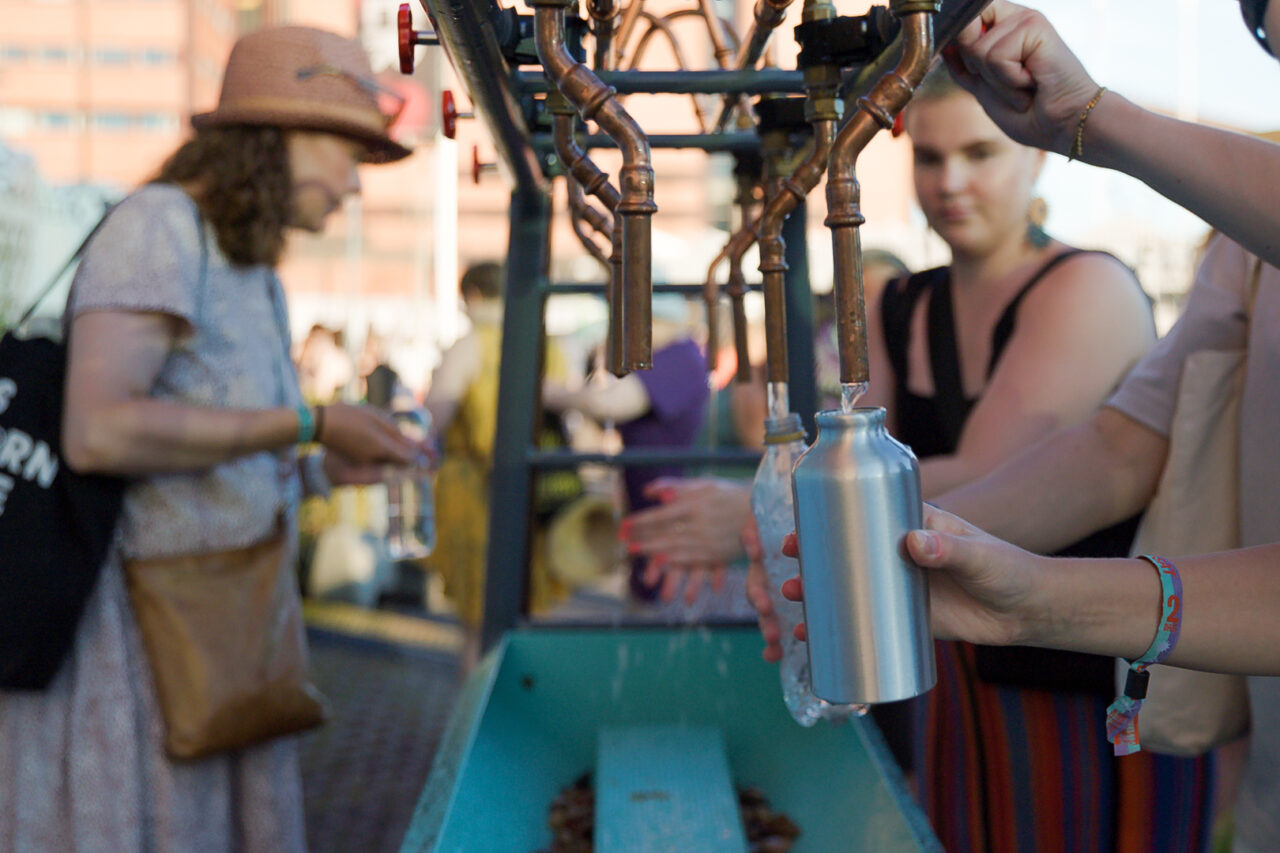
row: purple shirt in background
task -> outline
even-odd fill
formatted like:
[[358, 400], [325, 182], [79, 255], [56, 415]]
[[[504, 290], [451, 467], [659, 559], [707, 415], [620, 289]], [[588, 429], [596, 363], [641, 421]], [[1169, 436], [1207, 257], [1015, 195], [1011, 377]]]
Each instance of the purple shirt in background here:
[[[694, 341], [686, 338], [669, 344], [653, 353], [653, 369], [633, 373], [644, 384], [650, 401], [650, 411], [643, 416], [620, 426], [619, 431], [625, 448], [649, 448], [660, 447], [687, 448], [692, 446], [704, 420], [709, 392], [705, 360], [702, 352]], [[644, 486], [658, 477], [682, 475], [683, 467], [679, 465], [667, 465], [624, 470], [630, 512], [654, 504], [642, 494]]]

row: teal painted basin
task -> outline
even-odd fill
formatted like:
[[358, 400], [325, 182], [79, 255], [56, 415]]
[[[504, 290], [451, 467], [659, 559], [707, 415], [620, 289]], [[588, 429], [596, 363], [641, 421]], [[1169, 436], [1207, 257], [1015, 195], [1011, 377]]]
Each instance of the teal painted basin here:
[[402, 853], [531, 853], [549, 846], [548, 807], [559, 790], [595, 767], [597, 732], [602, 726], [651, 725], [714, 726], [722, 733], [734, 785], [756, 787], [803, 829], [793, 853], [941, 851], [873, 725], [860, 721], [805, 729], [794, 723], [782, 705], [777, 668], [761, 660], [762, 639], [755, 627], [692, 627], [684, 628], [528, 628], [510, 632], [473, 672], [453, 713], [402, 847]]

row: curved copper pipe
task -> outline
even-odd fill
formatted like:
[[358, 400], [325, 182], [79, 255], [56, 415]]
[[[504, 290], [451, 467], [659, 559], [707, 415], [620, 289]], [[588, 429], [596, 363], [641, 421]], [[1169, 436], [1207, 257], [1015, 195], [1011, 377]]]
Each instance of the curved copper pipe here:
[[[645, 11], [642, 15], [648, 23], [648, 27], [642, 35], [630, 59], [629, 69], [636, 70], [654, 33], [660, 32], [667, 38], [680, 71], [688, 70], [689, 66], [684, 56], [679, 41], [666, 18], [660, 18]], [[690, 95], [691, 101], [700, 132], [705, 133], [707, 129], [707, 123], [701, 106], [696, 95]]]
[[613, 44], [616, 21], [621, 11], [620, 0], [588, 0], [587, 9], [594, 25], [595, 42], [594, 49], [594, 66], [597, 71], [614, 69]]
[[[727, 61], [722, 62], [716, 57], [721, 68], [728, 69], [732, 67], [733, 61], [739, 48], [739, 39], [729, 23], [723, 19], [718, 19], [721, 30], [721, 38], [727, 38], [729, 43], [727, 47], [728, 49]], [[699, 9], [686, 8], [672, 11], [661, 16], [662, 20], [670, 24], [682, 18], [696, 16], [704, 20], [703, 12]]]
[[743, 256], [759, 238], [759, 218], [750, 218], [734, 235], [726, 248], [729, 265], [729, 271], [726, 291], [731, 301], [735, 349], [737, 360], [736, 382], [745, 384], [753, 381], [744, 298], [747, 290], [742, 264]]
[[[740, 44], [735, 64], [738, 71], [754, 67], [762, 55], [772, 33], [785, 19], [786, 11], [792, 0], [757, 0], [753, 12], [753, 22], [746, 41]], [[743, 99], [737, 95], [725, 95], [715, 127], [715, 132], [723, 132], [735, 105]]]
[[613, 89], [603, 83], [583, 64], [575, 61], [565, 46], [565, 0], [533, 0], [537, 52], [549, 77], [586, 120], [594, 120], [622, 151], [623, 165], [620, 172], [620, 195], [615, 218], [621, 220], [622, 240], [623, 313], [625, 358], [622, 366], [628, 369], [648, 369], [652, 362], [651, 307], [652, 293], [651, 218], [657, 208], [653, 201], [654, 176], [648, 142], [639, 126], [618, 102]]
[[726, 44], [723, 36], [724, 22], [716, 13], [711, 0], [699, 0], [699, 10], [707, 25], [709, 38], [712, 44], [713, 52], [719, 67], [728, 69], [734, 57], [734, 50]]
[[787, 267], [784, 257], [785, 247], [782, 235], [784, 221], [818, 184], [826, 168], [828, 155], [835, 137], [838, 112], [832, 112], [814, 121], [814, 145], [808, 156], [792, 175], [781, 180], [782, 191], [770, 198], [761, 217], [760, 240], [760, 268], [764, 284], [768, 377], [769, 382], [788, 382], [788, 367], [786, 343], [785, 274]]
[[612, 217], [590, 204], [581, 185], [571, 175], [566, 177], [566, 184], [571, 222], [575, 234], [588, 253], [602, 265], [606, 273], [611, 275], [612, 271], [608, 255], [602, 250], [588, 231], [586, 226], [596, 233], [609, 235], [612, 230]]
[[630, 38], [643, 9], [643, 0], [631, 0], [622, 13], [622, 19], [618, 26], [614, 46], [614, 67], [619, 66], [625, 54], [626, 45]]
[[901, 17], [903, 50], [899, 65], [879, 80], [867, 96], [858, 100], [858, 110], [840, 132], [831, 150], [827, 186], [828, 215], [824, 223], [832, 230], [834, 277], [841, 383], [861, 383], [869, 381], [865, 307], [859, 227], [865, 220], [860, 211], [860, 190], [856, 177], [856, 158], [880, 129], [891, 127], [897, 114], [905, 105], [929, 68], [933, 55], [932, 16], [939, 4], [934, 2], [902, 2], [895, 0], [890, 8]]
[[713, 371], [718, 367], [719, 335], [718, 310], [720, 293], [716, 271], [720, 264], [727, 258], [728, 248], [726, 244], [710, 263], [703, 286], [703, 298], [705, 310], [705, 321], [707, 329], [706, 364], [708, 371]]
[[573, 134], [575, 117], [573, 109], [562, 94], [557, 91], [548, 95], [549, 108], [553, 115], [553, 137], [557, 154], [570, 176], [588, 192], [599, 200], [613, 215], [609, 224], [611, 235], [611, 252], [608, 258], [610, 277], [607, 299], [609, 306], [609, 327], [606, 354], [606, 369], [620, 377], [626, 373], [623, 341], [625, 335], [622, 268], [623, 258], [623, 239], [621, 218], [616, 214], [621, 197], [618, 191], [608, 180], [608, 176], [592, 161], [578, 144]]
[[656, 32], [660, 32], [666, 37], [673, 52], [679, 70], [688, 70], [689, 66], [684, 56], [679, 40], [672, 29], [670, 22], [664, 17], [659, 17], [646, 12], [641, 14], [648, 24], [628, 62], [628, 67], [632, 70], [636, 70], [648, 46], [649, 42]]
[[[769, 198], [761, 216], [759, 269], [763, 277], [767, 354], [767, 381], [774, 383], [788, 383], [787, 329], [786, 320], [785, 242], [782, 237], [784, 221], [818, 184], [826, 168], [844, 105], [836, 95], [842, 78], [837, 65], [819, 65], [805, 69], [806, 89], [805, 114], [813, 129], [812, 149], [790, 176], [781, 178], [779, 192]], [[802, 17], [805, 22], [833, 19], [837, 9], [830, 0], [805, 0]]]

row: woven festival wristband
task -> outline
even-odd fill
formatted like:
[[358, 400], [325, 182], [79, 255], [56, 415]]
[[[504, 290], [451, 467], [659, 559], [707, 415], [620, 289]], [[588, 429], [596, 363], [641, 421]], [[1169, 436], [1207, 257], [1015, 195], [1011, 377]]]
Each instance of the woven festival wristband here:
[[1106, 730], [1116, 756], [1126, 755], [1140, 751], [1137, 717], [1147, 693], [1150, 666], [1163, 661], [1172, 653], [1180, 634], [1182, 589], [1181, 580], [1175, 565], [1166, 559], [1149, 555], [1141, 555], [1140, 559], [1146, 560], [1157, 570], [1161, 584], [1161, 615], [1152, 644], [1143, 655], [1130, 663], [1123, 692], [1107, 709]]
[[295, 440], [295, 444], [305, 444], [313, 441], [317, 432], [315, 418], [312, 409], [305, 405], [298, 405], [295, 409], [298, 419], [298, 430]]

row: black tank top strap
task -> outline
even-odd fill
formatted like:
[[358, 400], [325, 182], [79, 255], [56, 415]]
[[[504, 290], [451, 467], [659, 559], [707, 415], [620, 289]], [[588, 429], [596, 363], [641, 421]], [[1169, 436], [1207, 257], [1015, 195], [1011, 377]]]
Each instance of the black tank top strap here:
[[900, 395], [906, 388], [911, 319], [919, 297], [939, 279], [946, 279], [946, 268], [941, 267], [916, 273], [905, 278], [892, 281], [882, 290], [880, 318], [886, 349], [894, 375], [893, 379], [896, 394]]
[[1068, 249], [1050, 259], [1040, 267], [1007, 305], [993, 329], [990, 356], [987, 373], [988, 377], [993, 373], [1004, 348], [1012, 336], [1016, 323], [1017, 312], [1023, 298], [1054, 269], [1067, 260], [1080, 255], [1091, 254], [1103, 255], [1115, 258], [1110, 253], [1094, 250]]
[[948, 447], [958, 447], [960, 437], [973, 404], [965, 395], [956, 332], [949, 268], [939, 279], [931, 291], [927, 317], [927, 345], [934, 390], [933, 401], [939, 424], [944, 431]]

